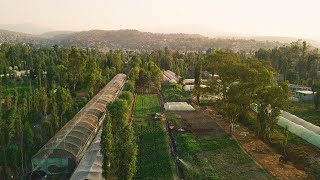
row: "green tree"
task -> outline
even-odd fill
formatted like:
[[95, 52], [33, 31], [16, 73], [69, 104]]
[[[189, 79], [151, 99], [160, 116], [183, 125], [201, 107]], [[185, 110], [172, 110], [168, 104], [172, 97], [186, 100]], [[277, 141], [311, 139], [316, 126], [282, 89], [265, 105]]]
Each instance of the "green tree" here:
[[101, 81], [101, 71], [98, 66], [96, 62], [96, 60], [95, 58], [88, 61], [87, 62], [85, 73], [85, 79], [84, 77], [85, 83], [84, 81], [87, 90], [90, 92], [93, 91], [95, 91], [97, 86]]
[[119, 99], [123, 99], [127, 101], [129, 106], [130, 106], [133, 101], [133, 97], [134, 98], [132, 93], [128, 91], [124, 91], [119, 95]]
[[136, 171], [137, 151], [137, 147], [133, 129], [132, 129], [131, 125], [126, 125], [123, 130], [121, 134], [120, 133], [121, 137], [122, 146], [120, 149], [120, 155], [119, 165], [120, 167], [117, 173], [118, 179], [121, 180], [131, 180], [134, 175]]
[[58, 87], [56, 94], [57, 92], [57, 102], [59, 102], [58, 107], [59, 107], [60, 117], [60, 125], [62, 128], [63, 124], [63, 116], [67, 111], [71, 109], [72, 105], [72, 98], [70, 93], [68, 89], [61, 87], [59, 89]]
[[269, 86], [262, 89], [257, 92], [256, 101], [259, 103], [257, 103], [260, 107], [258, 111], [257, 118], [257, 124], [256, 131], [257, 135], [263, 138], [271, 140], [271, 135], [275, 126], [276, 126], [277, 118], [280, 114], [280, 109], [285, 109], [288, 105], [289, 92], [287, 84], [283, 84], [280, 86], [276, 85], [272, 86]]
[[33, 152], [34, 147], [34, 143], [33, 138], [34, 140], [34, 135], [30, 124], [27, 120], [24, 124], [23, 131], [24, 137], [23, 135], [24, 140], [25, 154], [25, 158], [24, 158], [26, 163], [30, 161], [30, 158]]
[[85, 69], [86, 60], [84, 56], [82, 55], [78, 49], [74, 48], [72, 48], [68, 58], [68, 66], [69, 76], [73, 86], [73, 91], [75, 91], [76, 87], [77, 84], [82, 81], [84, 69]]
[[123, 129], [127, 123], [127, 119], [129, 111], [129, 108], [126, 100], [120, 99], [116, 99], [113, 103], [108, 105], [108, 111], [109, 111], [112, 123], [112, 129], [114, 149], [114, 160], [112, 164], [115, 171], [116, 172], [118, 172], [121, 167], [120, 166], [120, 159], [122, 158], [121, 149], [123, 145], [123, 142], [121, 138], [121, 134], [123, 133]]
[[143, 68], [141, 70], [140, 68], [139, 75], [139, 79], [136, 80], [136, 85], [144, 90], [145, 90], [145, 88], [150, 86], [151, 78], [151, 77], [150, 73]]
[[107, 179], [110, 174], [111, 170], [111, 164], [113, 160], [114, 156], [113, 148], [114, 148], [113, 142], [112, 125], [111, 119], [109, 114], [107, 114], [105, 119], [103, 123], [101, 137], [101, 143], [100, 141], [101, 147], [101, 152], [103, 156], [103, 158], [102, 173], [104, 178]]

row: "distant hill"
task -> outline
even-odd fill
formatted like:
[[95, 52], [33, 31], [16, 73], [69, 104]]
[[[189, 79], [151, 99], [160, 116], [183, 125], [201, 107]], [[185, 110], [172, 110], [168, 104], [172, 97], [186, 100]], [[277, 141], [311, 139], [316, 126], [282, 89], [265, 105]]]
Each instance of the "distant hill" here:
[[58, 35], [66, 34], [64, 35], [70, 34], [76, 32], [74, 31], [49, 31], [51, 32], [46, 32], [41, 34], [40, 37], [45, 38], [52, 38]]
[[0, 29], [0, 43], [6, 42], [11, 43], [39, 43], [40, 38], [39, 38], [36, 36], [28, 34], [16, 32], [11, 31], [3, 30]]
[[23, 24], [0, 24], [0, 29], [11, 31], [13, 31], [23, 33], [37, 35], [39, 35], [46, 32], [52, 31], [54, 30], [47, 27], [35, 24], [29, 23], [25, 23]]
[[282, 45], [282, 43], [276, 42], [265, 42], [252, 40], [232, 39], [228, 39], [210, 38], [195, 34], [169, 34], [157, 33], [143, 32], [135, 30], [114, 30], [110, 31], [98, 30], [93, 30], [89, 31], [85, 31], [77, 32], [69, 34], [62, 34], [51, 38], [50, 43], [68, 46], [88, 47], [113, 48], [140, 49], [156, 49], [166, 47], [179, 50], [205, 50], [209, 48], [228, 48], [237, 51], [241, 50], [248, 51], [252, 51], [256, 50], [260, 48], [267, 48], [267, 49]]
[[283, 45], [283, 43], [270, 41], [260, 41], [249, 39], [237, 39], [233, 38], [229, 39], [215, 38], [210, 38], [195, 34], [171, 34], [157, 33], [143, 32], [136, 30], [112, 30], [108, 31], [102, 30], [95, 30], [76, 32], [63, 31], [51, 32], [40, 35], [31, 35], [27, 34], [1, 30], [2, 34], [0, 34], [0, 42], [12, 42], [10, 43], [22, 42], [46, 45], [59, 45], [68, 47], [72, 46], [81, 47], [97, 47], [103, 49], [118, 49], [122, 48], [127, 49], [134, 49], [142, 50], [155, 49], [167, 47], [178, 50], [205, 50], [209, 48], [219, 48], [217, 49], [226, 48], [236, 51], [254, 51], [260, 48], [270, 49], [274, 47]]

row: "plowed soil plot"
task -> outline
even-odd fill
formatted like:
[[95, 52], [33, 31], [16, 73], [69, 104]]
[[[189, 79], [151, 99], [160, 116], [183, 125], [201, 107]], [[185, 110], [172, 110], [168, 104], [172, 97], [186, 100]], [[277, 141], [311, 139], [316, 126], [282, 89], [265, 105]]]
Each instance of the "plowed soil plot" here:
[[[258, 166], [241, 148], [234, 139], [231, 138], [220, 126], [216, 124], [215, 120], [210, 117], [198, 112], [182, 112], [177, 113], [168, 113], [168, 118], [170, 125], [175, 127], [175, 140], [177, 144], [177, 153], [179, 157], [180, 164], [184, 178], [188, 180], [192, 179], [196, 180], [201, 179], [221, 179], [242, 180], [244, 179], [253, 180], [257, 179], [262, 180], [273, 179], [266, 171]], [[181, 128], [187, 130], [184, 132], [177, 132]]]
[[212, 137], [219, 137], [227, 134], [225, 132], [211, 117], [195, 111], [191, 112], [176, 112], [177, 117], [183, 119], [185, 131], [191, 132], [196, 135], [209, 135]]

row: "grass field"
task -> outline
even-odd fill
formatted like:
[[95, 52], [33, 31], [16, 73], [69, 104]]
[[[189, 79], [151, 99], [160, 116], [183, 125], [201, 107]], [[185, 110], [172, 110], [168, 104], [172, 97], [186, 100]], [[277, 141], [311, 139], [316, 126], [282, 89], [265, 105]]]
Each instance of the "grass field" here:
[[[272, 179], [270, 175], [263, 169], [257, 166], [251, 158], [245, 153], [243, 151], [236, 141], [234, 140], [227, 134], [211, 135], [198, 134], [196, 131], [192, 133], [176, 133], [177, 153], [180, 159], [184, 179], [190, 179], [194, 180], [203, 179], [232, 179], [236, 180], [241, 179], [249, 179], [247, 180], [256, 179]], [[175, 118], [171, 114], [169, 117], [170, 125], [180, 125], [188, 121], [181, 118]]]
[[312, 102], [300, 102], [298, 103], [292, 103], [288, 111], [289, 112], [305, 120], [318, 126], [320, 126], [320, 110], [315, 110], [314, 105]]
[[134, 179], [160, 179], [166, 180], [173, 179], [173, 173], [172, 169], [173, 165], [172, 159], [170, 155], [169, 148], [169, 143], [165, 129], [164, 122], [155, 121], [151, 118], [154, 113], [161, 112], [161, 110], [157, 95], [138, 95], [137, 97], [135, 114], [134, 123], [135, 134], [137, 138], [138, 149], [137, 172]]

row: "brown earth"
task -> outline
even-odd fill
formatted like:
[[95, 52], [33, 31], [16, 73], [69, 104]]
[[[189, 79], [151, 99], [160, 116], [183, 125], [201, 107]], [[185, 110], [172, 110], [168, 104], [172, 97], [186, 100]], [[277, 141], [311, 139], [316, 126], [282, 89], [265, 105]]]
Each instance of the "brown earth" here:
[[208, 135], [216, 137], [218, 137], [226, 134], [224, 130], [210, 117], [204, 113], [200, 113], [196, 111], [193, 111], [189, 112], [175, 112], [176, 116], [184, 120], [184, 124], [183, 128], [187, 131], [199, 136], [200, 135]]

